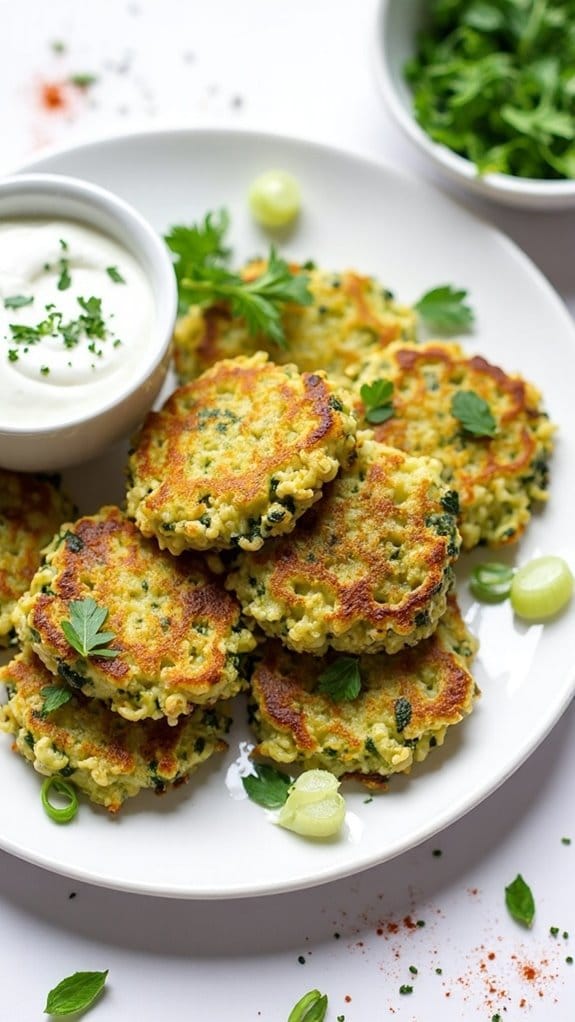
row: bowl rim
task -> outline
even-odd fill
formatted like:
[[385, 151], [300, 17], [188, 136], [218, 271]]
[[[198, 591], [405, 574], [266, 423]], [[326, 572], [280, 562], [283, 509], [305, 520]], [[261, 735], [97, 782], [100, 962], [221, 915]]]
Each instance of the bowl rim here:
[[385, 40], [387, 19], [394, 4], [403, 4], [406, 0], [379, 0], [376, 14], [375, 51], [375, 64], [377, 77], [387, 105], [397, 123], [415, 143], [455, 179], [467, 181], [470, 185], [503, 197], [508, 196], [536, 199], [553, 199], [559, 202], [561, 198], [568, 199], [575, 198], [575, 180], [567, 179], [549, 180], [537, 178], [523, 178], [507, 174], [495, 173], [479, 175], [472, 161], [432, 139], [417, 122], [414, 115], [406, 106], [400, 97], [390, 68]]
[[[112, 398], [105, 400], [91, 412], [69, 416], [49, 425], [0, 427], [0, 439], [57, 436], [70, 429], [79, 429], [119, 407], [151, 378], [166, 357], [170, 345], [177, 312], [177, 287], [171, 256], [161, 237], [144, 216], [129, 203], [109, 190], [79, 178], [47, 172], [21, 173], [16, 172], [0, 179], [0, 201], [6, 196], [38, 195], [38, 212], [27, 216], [44, 216], [42, 209], [42, 197], [72, 198], [86, 207], [99, 210], [117, 220], [130, 239], [125, 246], [139, 263], [152, 291], [155, 313], [155, 330], [148, 357], [136, 363], [134, 374]], [[69, 218], [82, 223], [81, 214]], [[102, 233], [111, 235], [106, 229], [93, 226]], [[0, 220], [11, 217], [7, 212]], [[87, 217], [86, 224], [92, 225]]]

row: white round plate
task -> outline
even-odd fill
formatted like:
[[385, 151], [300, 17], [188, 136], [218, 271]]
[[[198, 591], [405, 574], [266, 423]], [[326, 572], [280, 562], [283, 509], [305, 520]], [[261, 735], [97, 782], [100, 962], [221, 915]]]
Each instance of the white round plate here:
[[[250, 740], [241, 700], [227, 758], [213, 760], [185, 786], [160, 798], [148, 792], [130, 801], [115, 819], [84, 802], [74, 824], [62, 828], [48, 821], [40, 806], [38, 776], [1, 740], [3, 800], [0, 847], [57, 872], [110, 887], [177, 897], [211, 898], [256, 895], [300, 888], [359, 871], [405, 851], [453, 822], [501, 784], [537, 746], [567, 705], [573, 690], [575, 657], [573, 608], [547, 626], [528, 627], [514, 620], [508, 604], [481, 608], [469, 602], [465, 580], [471, 562], [485, 559], [485, 552], [462, 563], [458, 590], [471, 627], [482, 641], [476, 672], [483, 695], [471, 717], [448, 734], [445, 745], [408, 776], [392, 779], [388, 792], [370, 799], [358, 788], [347, 793], [348, 819], [343, 837], [330, 843], [311, 843], [273, 825], [264, 810], [244, 798], [234, 765], [241, 743]], [[174, 223], [191, 222], [224, 205], [231, 212], [233, 245], [237, 261], [265, 250], [269, 241], [251, 221], [246, 202], [247, 186], [260, 171], [278, 166], [292, 172], [301, 183], [304, 205], [302, 218], [282, 249], [286, 255], [336, 269], [351, 267], [374, 274], [408, 303], [436, 284], [451, 283], [467, 287], [478, 318], [475, 335], [465, 341], [465, 347], [539, 383], [549, 412], [560, 428], [552, 472], [552, 495], [548, 507], [536, 518], [513, 556], [518, 564], [543, 551], [567, 556], [575, 568], [572, 518], [575, 493], [575, 402], [571, 393], [575, 372], [575, 330], [564, 307], [541, 274], [510, 241], [433, 188], [389, 168], [329, 148], [269, 135], [219, 130], [164, 132], [126, 137], [90, 144], [40, 159], [25, 169], [74, 175], [108, 187], [137, 207], [161, 233]], [[67, 474], [66, 483], [84, 510], [94, 511], [102, 502], [121, 498], [124, 449]]]

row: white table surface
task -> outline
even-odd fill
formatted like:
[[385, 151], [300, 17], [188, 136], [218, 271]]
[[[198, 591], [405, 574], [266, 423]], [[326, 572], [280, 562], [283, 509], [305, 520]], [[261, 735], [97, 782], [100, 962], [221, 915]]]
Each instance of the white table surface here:
[[[362, 875], [305, 892], [247, 901], [179, 902], [119, 894], [71, 882], [0, 853], [1, 1021], [30, 1022], [41, 1019], [46, 993], [62, 977], [76, 970], [110, 969], [107, 992], [89, 1014], [100, 1022], [154, 1022], [179, 1019], [218, 1022], [284, 1022], [295, 1000], [314, 986], [329, 994], [329, 1022], [380, 1020], [489, 1020], [498, 1012], [505, 1021], [568, 1022], [575, 1017], [575, 968], [564, 960], [575, 953], [575, 715], [571, 708], [528, 762], [492, 797], [431, 842]], [[381, 158], [429, 178], [430, 171], [399, 134], [381, 105], [371, 65], [375, 0], [83, 0], [0, 0], [3, 57], [0, 63], [0, 172], [8, 172], [46, 147], [70, 145], [87, 138], [145, 127], [227, 125], [270, 129], [332, 143]], [[573, 261], [575, 214], [529, 214], [475, 202], [480, 214], [507, 231], [537, 262], [575, 312]], [[503, 901], [504, 888], [521, 871], [537, 898], [536, 924], [528, 932], [509, 919]], [[84, 91], [65, 86], [66, 108], [46, 111], [41, 102], [43, 85], [62, 82], [74, 73], [94, 73], [98, 82]], [[413, 985], [413, 994], [399, 995], [401, 984]], [[54, 53], [54, 43], [64, 43], [65, 53]], [[550, 936], [549, 926], [559, 926], [559, 937]]]

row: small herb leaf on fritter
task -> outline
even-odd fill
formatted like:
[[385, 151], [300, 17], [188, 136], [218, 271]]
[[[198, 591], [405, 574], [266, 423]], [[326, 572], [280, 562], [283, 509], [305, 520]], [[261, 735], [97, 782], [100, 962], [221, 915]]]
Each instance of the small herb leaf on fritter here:
[[309, 305], [314, 300], [308, 289], [308, 278], [306, 273], [292, 273], [287, 263], [278, 256], [271, 246], [266, 267], [260, 275], [252, 280], [246, 280], [230, 271], [226, 264], [231, 252], [223, 245], [230, 218], [224, 209], [217, 213], [209, 213], [199, 225], [173, 227], [164, 240], [176, 257], [174, 265], [178, 284], [180, 307], [184, 312], [191, 304], [209, 305], [221, 300], [229, 302], [233, 316], [243, 317], [251, 334], [264, 334], [280, 346], [285, 347], [286, 342], [281, 320], [282, 307], [286, 303]]
[[468, 294], [466, 290], [456, 288], [450, 285], [443, 285], [430, 290], [421, 297], [414, 307], [427, 326], [443, 333], [464, 332], [471, 330], [474, 319], [474, 313], [471, 307], [464, 302]]
[[48, 994], [44, 1013], [56, 1016], [60, 1016], [72, 1014], [86, 1010], [94, 1001], [104, 987], [109, 970], [102, 972], [77, 972], [61, 981]]
[[535, 904], [532, 892], [530, 888], [519, 873], [511, 884], [505, 888], [505, 902], [508, 910], [512, 917], [518, 922], [527, 927], [531, 927], [535, 913]]
[[70, 619], [61, 621], [61, 627], [69, 643], [81, 656], [86, 657], [92, 655], [102, 657], [111, 658], [119, 656], [119, 650], [107, 648], [107, 644], [115, 638], [115, 633], [109, 632], [101, 632], [100, 629], [108, 616], [108, 609], [100, 606], [91, 598], [83, 600], [75, 600], [70, 602]]
[[360, 395], [366, 409], [365, 418], [368, 423], [375, 424], [381, 424], [393, 416], [394, 412], [392, 400], [394, 386], [392, 381], [383, 378], [374, 381], [370, 384], [364, 384], [360, 390]]
[[66, 704], [71, 699], [72, 695], [69, 689], [61, 686], [54, 686], [50, 685], [43, 688], [40, 693], [44, 700], [41, 711], [42, 718], [45, 718], [57, 709]]
[[358, 660], [353, 657], [341, 657], [332, 664], [318, 677], [318, 691], [327, 695], [335, 702], [355, 700], [361, 691], [361, 677]]
[[291, 778], [269, 765], [262, 764], [255, 766], [255, 773], [241, 778], [244, 788], [251, 800], [264, 807], [270, 809], [279, 808], [284, 805], [292, 782]]
[[466, 432], [479, 437], [492, 437], [496, 434], [497, 425], [490, 408], [487, 402], [473, 391], [459, 391], [454, 394], [451, 404], [451, 414], [459, 421]]

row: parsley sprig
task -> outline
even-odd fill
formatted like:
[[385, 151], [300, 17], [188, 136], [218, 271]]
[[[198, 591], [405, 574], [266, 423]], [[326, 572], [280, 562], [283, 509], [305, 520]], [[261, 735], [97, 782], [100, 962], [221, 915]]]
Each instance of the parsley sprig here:
[[394, 386], [392, 381], [383, 378], [374, 381], [370, 384], [363, 384], [360, 390], [361, 399], [366, 409], [365, 416], [366, 421], [371, 424], [381, 424], [393, 416], [394, 412], [392, 400]]
[[229, 224], [229, 217], [225, 209], [214, 213], [208, 213], [202, 222], [188, 227], [179, 225], [172, 228], [164, 239], [175, 257], [174, 266], [178, 284], [180, 307], [184, 310], [191, 304], [209, 305], [219, 301], [227, 301], [234, 316], [243, 317], [250, 332], [255, 335], [263, 334], [282, 348], [287, 345], [281, 318], [283, 306], [287, 303], [309, 305], [313, 299], [308, 289], [308, 276], [304, 273], [292, 273], [285, 261], [280, 258], [272, 246], [263, 272], [253, 280], [247, 280], [229, 270], [227, 263], [231, 251], [225, 246], [225, 237]]
[[317, 689], [327, 695], [335, 702], [350, 701], [356, 699], [361, 690], [362, 681], [358, 660], [353, 657], [340, 657], [319, 676]]
[[472, 390], [467, 391], [457, 391], [453, 396], [451, 403], [451, 414], [459, 421], [466, 432], [478, 437], [494, 437], [497, 427], [496, 421], [487, 402]]
[[432, 289], [424, 294], [414, 306], [421, 318], [428, 327], [444, 334], [468, 332], [474, 323], [474, 313], [470, 305], [466, 304], [467, 290], [455, 288], [451, 285], [442, 285]]
[[50, 685], [42, 688], [40, 693], [44, 701], [40, 713], [42, 718], [46, 718], [54, 711], [67, 703], [72, 697], [71, 691], [65, 687]]
[[83, 657], [95, 656], [107, 658], [113, 658], [118, 656], [120, 651], [107, 646], [115, 637], [115, 633], [100, 630], [108, 616], [108, 609], [98, 605], [91, 597], [84, 600], [75, 600], [70, 602], [70, 619], [61, 621], [62, 630], [70, 645]]

